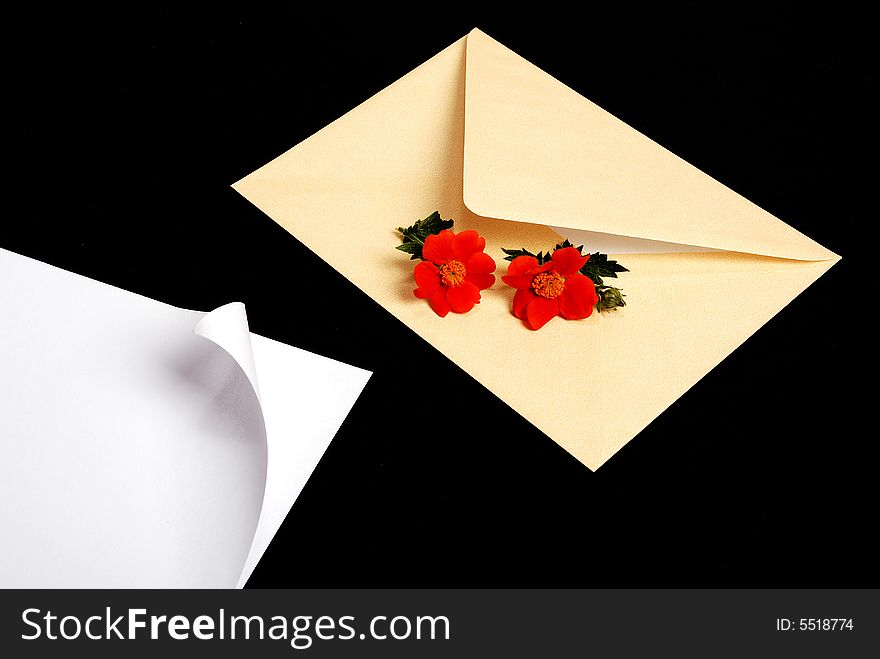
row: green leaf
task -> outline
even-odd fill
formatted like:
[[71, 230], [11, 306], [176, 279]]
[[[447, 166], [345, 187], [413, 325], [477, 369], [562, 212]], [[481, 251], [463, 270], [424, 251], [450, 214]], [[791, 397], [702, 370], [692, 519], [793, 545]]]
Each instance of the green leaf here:
[[542, 252], [535, 254], [523, 248], [519, 249], [506, 249], [502, 248], [502, 251], [508, 255], [504, 257], [504, 260], [511, 261], [520, 256], [529, 256], [537, 259], [540, 266], [550, 260], [551, 252], [549, 251], [545, 254]]
[[596, 292], [599, 298], [596, 307], [599, 312], [612, 312], [619, 308], [626, 306], [625, 297], [621, 289], [609, 286], [596, 286]]
[[[566, 238], [562, 243], [558, 243], [554, 248], [553, 251], [557, 251], [556, 250], [575, 246]], [[583, 249], [583, 245], [578, 248], [581, 253]]]
[[524, 248], [518, 250], [516, 249], [508, 249], [502, 248], [502, 252], [506, 254], [504, 260], [511, 261], [520, 256], [529, 256], [536, 257], [536, 255], [530, 252]]
[[412, 255], [410, 260], [423, 259], [422, 252], [426, 238], [431, 235], [439, 234], [443, 230], [452, 228], [454, 220], [442, 220], [437, 210], [427, 217], [406, 228], [398, 227], [397, 231], [401, 234], [403, 241], [396, 249]]
[[603, 277], [617, 278], [617, 272], [628, 272], [628, 269], [621, 265], [616, 260], [609, 260], [607, 255], [598, 252], [590, 255], [589, 259], [581, 269], [580, 273], [590, 278], [596, 285], [601, 286], [603, 283]]

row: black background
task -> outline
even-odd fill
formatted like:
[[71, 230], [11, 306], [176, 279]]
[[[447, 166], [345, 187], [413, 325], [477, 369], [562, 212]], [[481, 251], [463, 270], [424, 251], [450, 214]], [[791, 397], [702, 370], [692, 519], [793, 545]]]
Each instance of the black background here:
[[[671, 2], [652, 9], [610, 2], [536, 15], [511, 8], [461, 11], [450, 4], [411, 5], [401, 14], [350, 15], [331, 6], [319, 16], [291, 4], [285, 8], [183, 13], [154, 4], [137, 9], [7, 15], [4, 86], [6, 179], [0, 246], [174, 305], [207, 310], [233, 300], [244, 301], [255, 332], [374, 371], [374, 376], [250, 581], [250, 586], [861, 586], [877, 582], [875, 431], [865, 421], [875, 386], [854, 380], [873, 371], [873, 354], [855, 332], [877, 289], [875, 279], [859, 276], [860, 252], [877, 214], [866, 202], [874, 173], [864, 157], [874, 140], [868, 122], [876, 80], [869, 52], [867, 19], [839, 5], [812, 14], [794, 5], [750, 10]], [[412, 69], [476, 26], [657, 141], [845, 258], [600, 469], [592, 473], [402, 325], [228, 187]], [[305, 275], [323, 281], [327, 297], [304, 303], [293, 282]], [[611, 388], [615, 373], [582, 373]], [[673, 290], [670, 305], [688, 305], [687, 290]], [[427, 375], [437, 393], [413, 386]], [[754, 295], [773, 282], [754, 281]], [[511, 364], [511, 377], [528, 377]]]

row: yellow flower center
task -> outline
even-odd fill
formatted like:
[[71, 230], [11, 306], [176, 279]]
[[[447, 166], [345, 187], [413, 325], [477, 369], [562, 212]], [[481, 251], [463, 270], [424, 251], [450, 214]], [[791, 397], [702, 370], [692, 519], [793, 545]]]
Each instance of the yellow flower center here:
[[531, 284], [532, 289], [536, 295], [549, 299], [555, 298], [562, 294], [566, 279], [556, 272], [541, 272], [534, 277]]
[[457, 287], [463, 283], [466, 275], [466, 267], [459, 261], [455, 260], [451, 260], [439, 267], [442, 284], [448, 287]]

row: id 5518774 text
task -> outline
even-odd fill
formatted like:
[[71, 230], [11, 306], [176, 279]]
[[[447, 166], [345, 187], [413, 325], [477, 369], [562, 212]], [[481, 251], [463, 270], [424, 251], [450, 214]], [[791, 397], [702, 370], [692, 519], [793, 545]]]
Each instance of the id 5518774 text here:
[[852, 618], [776, 618], [776, 631], [853, 631], [854, 627]]

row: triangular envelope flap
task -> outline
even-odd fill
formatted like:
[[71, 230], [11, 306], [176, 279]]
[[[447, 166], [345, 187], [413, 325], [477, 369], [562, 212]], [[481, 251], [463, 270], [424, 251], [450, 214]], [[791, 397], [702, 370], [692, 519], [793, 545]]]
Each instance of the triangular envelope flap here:
[[656, 143], [480, 31], [474, 29], [467, 38], [463, 193], [465, 205], [474, 213], [488, 217], [788, 259], [809, 260], [836, 259], [836, 255]]

